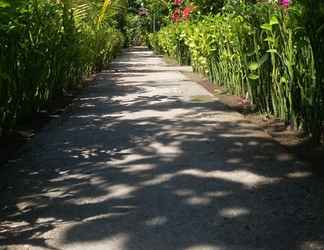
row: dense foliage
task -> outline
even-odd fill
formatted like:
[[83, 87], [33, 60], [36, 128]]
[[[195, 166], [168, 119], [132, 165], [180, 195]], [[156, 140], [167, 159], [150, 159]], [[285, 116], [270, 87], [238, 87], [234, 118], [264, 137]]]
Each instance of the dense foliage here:
[[[66, 1], [62, 3], [48, 0], [18, 1], [12, 0], [8, 1], [0, 0], [0, 128], [11, 128], [20, 120], [25, 117], [30, 116], [32, 112], [38, 111], [46, 107], [48, 101], [60, 95], [66, 90], [76, 85], [86, 75], [101, 69], [107, 65], [123, 43], [121, 33], [116, 29], [116, 25], [111, 25], [107, 22], [103, 22], [99, 25], [95, 15], [84, 14], [80, 9], [74, 10], [73, 6]], [[90, 7], [84, 6], [89, 12]]]
[[[215, 15], [204, 16], [198, 20], [185, 21], [171, 23], [158, 32], [150, 35], [150, 44], [155, 50], [176, 58], [182, 64], [192, 64], [194, 69], [207, 75], [210, 80], [225, 87], [233, 93], [245, 97], [261, 111], [271, 113], [282, 119], [292, 126], [302, 129], [318, 141], [320, 137], [321, 124], [323, 120], [321, 98], [323, 102], [322, 71], [323, 58], [322, 49], [319, 44], [319, 34], [312, 28], [312, 33], [306, 21], [309, 16], [308, 9], [303, 5], [297, 3], [289, 8], [277, 4], [265, 3], [231, 3], [223, 6], [223, 11]], [[319, 29], [324, 26], [322, 21], [322, 26], [317, 23]], [[318, 36], [312, 37], [316, 32]]]

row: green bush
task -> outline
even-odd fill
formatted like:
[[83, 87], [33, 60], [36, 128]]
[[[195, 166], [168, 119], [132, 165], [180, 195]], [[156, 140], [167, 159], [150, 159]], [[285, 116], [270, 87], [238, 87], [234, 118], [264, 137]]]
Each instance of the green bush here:
[[191, 58], [190, 51], [185, 39], [185, 30], [187, 26], [187, 23], [180, 23], [175, 25], [170, 25], [163, 28], [157, 33], [155, 38], [155, 35], [151, 35], [151, 41], [159, 41], [151, 46], [160, 47], [161, 51], [167, 54], [168, 56], [176, 58], [180, 64], [190, 64]]
[[127, 46], [138, 45], [142, 45], [144, 42], [146, 21], [146, 17], [143, 17], [138, 15], [132, 14], [128, 14], [126, 17], [125, 31], [126, 43]]
[[[211, 81], [224, 86], [234, 94], [246, 97], [261, 111], [272, 113], [296, 128], [303, 128], [305, 132], [319, 139], [319, 135], [321, 123], [320, 95], [321, 85], [317, 80], [313, 47], [303, 23], [303, 16], [300, 8], [294, 7], [285, 10], [275, 4], [258, 3], [260, 4], [239, 4], [235, 6], [226, 6], [225, 11], [214, 16], [207, 16], [197, 22], [193, 21], [171, 24], [161, 29], [159, 33], [151, 35], [152, 47], [159, 48], [167, 55], [178, 59], [179, 63], [190, 62], [195, 70], [207, 75]], [[191, 60], [184, 60], [189, 55]]]
[[46, 107], [48, 101], [60, 95], [67, 89], [75, 85], [87, 74], [106, 66], [120, 47], [122, 38], [121, 34], [114, 29], [107, 26], [98, 27], [94, 24], [81, 22], [76, 24], [72, 11], [62, 4], [47, 0], [38, 1], [0, 1], [0, 128], [10, 129], [20, 120], [30, 116], [32, 112], [38, 111]]

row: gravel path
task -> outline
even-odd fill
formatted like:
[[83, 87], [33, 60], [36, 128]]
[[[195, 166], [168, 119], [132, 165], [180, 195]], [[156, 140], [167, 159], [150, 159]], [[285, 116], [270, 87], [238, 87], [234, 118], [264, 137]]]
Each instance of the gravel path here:
[[0, 181], [8, 183], [1, 191], [0, 222], [0, 249], [8, 249], [95, 250], [229, 250], [267, 249], [272, 250], [287, 249], [324, 249], [324, 217], [323, 182], [311, 174], [303, 164], [295, 160], [255, 125], [249, 123], [239, 114], [228, 109], [199, 85], [191, 81], [181, 74], [179, 70], [189, 70], [189, 67], [176, 67], [165, 64], [162, 59], [142, 48], [135, 48], [124, 54], [114, 62], [111, 69], [98, 75], [95, 83], [74, 101], [73, 107], [60, 118], [55, 119], [25, 147], [20, 159], [10, 162], [2, 169]]

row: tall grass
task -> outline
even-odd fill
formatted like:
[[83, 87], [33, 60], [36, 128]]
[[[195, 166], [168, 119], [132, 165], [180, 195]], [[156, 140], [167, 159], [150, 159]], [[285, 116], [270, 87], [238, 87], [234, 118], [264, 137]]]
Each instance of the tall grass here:
[[85, 22], [74, 17], [73, 9], [65, 4], [47, 0], [19, 1], [6, 2], [0, 5], [0, 128], [9, 129], [15, 126], [17, 122], [28, 117], [34, 112], [45, 108], [49, 100], [61, 95], [66, 90], [76, 85], [86, 75], [103, 68], [109, 63], [122, 44], [122, 36], [117, 30], [106, 25], [96, 26], [96, 21]]
[[271, 113], [298, 129], [302, 129], [318, 142], [321, 126], [321, 87], [315, 63], [314, 50], [311, 41], [303, 24], [303, 16], [300, 8], [292, 7], [287, 10], [273, 4], [261, 3], [257, 4], [240, 4], [228, 7], [221, 13], [214, 16], [208, 16], [197, 22], [195, 21], [172, 24], [165, 27], [158, 33], [150, 35], [152, 46], [183, 63], [180, 59], [185, 58], [189, 55], [194, 70], [198, 71], [208, 76], [211, 81], [225, 87], [234, 94], [246, 97], [261, 111]]

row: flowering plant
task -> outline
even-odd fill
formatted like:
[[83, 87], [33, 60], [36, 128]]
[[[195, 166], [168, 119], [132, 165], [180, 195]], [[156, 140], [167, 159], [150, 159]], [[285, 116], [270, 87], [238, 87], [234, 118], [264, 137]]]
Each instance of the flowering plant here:
[[195, 9], [193, 5], [192, 4], [188, 4], [188, 5], [182, 7], [181, 5], [184, 5], [184, 0], [174, 0], [173, 3], [174, 6], [176, 6], [171, 15], [171, 20], [174, 22], [178, 22], [182, 20], [187, 20], [189, 19], [191, 14], [194, 10]]
[[173, 22], [177, 22], [180, 21], [181, 17], [181, 10], [178, 8], [176, 8], [173, 12], [171, 16], [171, 18]]
[[192, 6], [188, 6], [184, 8], [183, 13], [183, 18], [186, 20], [188, 20], [190, 16], [191, 12], [192, 14], [193, 8]]
[[291, 2], [290, 0], [279, 0], [280, 5], [285, 8], [288, 8]]

